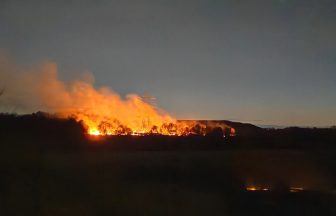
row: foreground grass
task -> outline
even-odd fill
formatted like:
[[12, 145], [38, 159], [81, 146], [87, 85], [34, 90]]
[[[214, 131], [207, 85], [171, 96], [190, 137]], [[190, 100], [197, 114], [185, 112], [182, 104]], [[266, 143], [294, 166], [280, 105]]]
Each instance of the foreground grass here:
[[235, 213], [235, 208], [245, 207], [232, 205], [247, 184], [259, 184], [268, 185], [280, 183], [288, 185], [301, 186], [309, 190], [322, 191], [329, 191], [333, 188], [332, 173], [321, 161], [319, 156], [302, 152], [285, 150], [263, 151], [219, 151], [161, 152], [108, 152], [104, 151], [90, 152], [66, 153], [45, 152], [41, 154], [27, 154], [23, 151], [14, 151], [1, 155], [4, 161], [1, 165], [2, 176], [1, 181], [1, 209], [2, 215], [72, 215], [192, 215], [231, 215]]

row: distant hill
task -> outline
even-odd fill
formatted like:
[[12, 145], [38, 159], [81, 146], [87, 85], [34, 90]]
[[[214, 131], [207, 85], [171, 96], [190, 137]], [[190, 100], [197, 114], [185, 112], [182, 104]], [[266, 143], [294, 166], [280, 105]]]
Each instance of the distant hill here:
[[230, 127], [235, 129], [237, 135], [242, 136], [249, 136], [258, 134], [263, 132], [263, 130], [262, 128], [255, 125], [249, 123], [245, 123], [237, 122], [226, 120], [178, 120], [182, 122], [185, 121], [185, 122], [190, 121], [194, 121], [198, 122], [202, 124], [209, 125], [220, 125], [224, 127]]
[[287, 127], [288, 126], [274, 125], [257, 125], [258, 127], [268, 129], [283, 129]]

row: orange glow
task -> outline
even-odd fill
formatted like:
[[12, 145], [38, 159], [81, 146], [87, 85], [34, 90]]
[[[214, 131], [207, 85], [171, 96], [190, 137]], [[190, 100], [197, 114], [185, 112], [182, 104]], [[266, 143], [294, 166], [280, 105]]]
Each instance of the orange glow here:
[[[178, 122], [172, 117], [166, 114], [161, 114], [154, 108], [142, 101], [141, 98], [132, 98], [131, 103], [137, 102], [137, 108], [131, 113], [129, 108], [122, 107], [118, 108], [119, 113], [126, 112], [118, 117], [108, 111], [109, 112], [103, 112], [105, 111], [98, 106], [104, 106], [104, 104], [96, 105], [97, 109], [87, 110], [84, 112], [65, 112], [60, 114], [71, 117], [81, 122], [86, 129], [88, 134], [95, 136], [118, 135], [127, 135], [140, 136], [150, 134], [157, 134], [173, 136], [185, 136], [193, 134], [201, 135], [205, 135], [206, 126], [192, 121], [186, 122]], [[133, 112], [138, 112], [135, 116]], [[102, 112], [98, 112], [97, 110], [102, 110]]]
[[236, 130], [234, 128], [230, 128], [230, 136], [236, 136]]
[[88, 132], [89, 135], [98, 136], [102, 134], [97, 130], [93, 129], [89, 129]]
[[[248, 191], [270, 191], [271, 189], [271, 187], [267, 186], [251, 185], [247, 185], [245, 189]], [[300, 192], [304, 191], [304, 188], [300, 187], [290, 187], [289, 190], [289, 192], [294, 193]]]
[[[89, 135], [99, 136], [114, 135], [130, 135], [139, 136], [151, 134], [156, 134], [174, 136], [186, 136], [194, 134], [199, 135], [205, 135], [208, 128], [219, 127], [218, 125], [207, 125], [194, 121], [178, 121], [173, 117], [164, 111], [147, 102], [144, 98], [137, 95], [127, 95], [125, 99], [121, 98], [118, 94], [105, 87], [101, 88], [97, 90], [89, 83], [81, 81], [76, 81], [70, 86], [65, 94], [67, 97], [63, 107], [61, 103], [57, 111], [58, 115], [60, 116], [73, 118], [82, 123]], [[219, 126], [223, 129], [229, 126], [225, 125]]]
[[134, 94], [130, 94], [122, 97], [118, 94], [107, 87], [95, 88], [93, 84], [94, 80], [92, 76], [88, 76], [82, 80], [78, 80], [66, 83], [59, 80], [57, 74], [57, 68], [55, 64], [50, 63], [45, 65], [33, 76], [30, 74], [23, 74], [28, 77], [24, 80], [30, 80], [32, 84], [30, 89], [35, 98], [38, 105], [43, 104], [41, 108], [48, 112], [56, 113], [57, 116], [64, 118], [73, 118], [82, 123], [89, 135], [97, 136], [102, 135], [133, 135], [137, 136], [141, 135], [150, 134], [175, 135], [180, 136], [192, 134], [196, 134], [205, 135], [205, 125], [199, 125], [194, 122], [182, 123], [178, 123], [175, 118], [164, 111], [151, 104], [146, 97], [142, 97]]
[[[130, 95], [123, 99], [111, 92], [106, 90], [103, 92], [98, 92], [89, 86], [84, 90], [89, 92], [82, 92], [81, 95], [92, 95], [88, 98], [84, 97], [83, 99], [75, 97], [79, 106], [74, 109], [63, 110], [58, 112], [59, 116], [70, 117], [75, 119], [83, 124], [89, 135], [97, 136], [116, 135], [131, 135], [135, 136], [152, 135], [158, 134], [162, 135], [173, 136], [204, 135], [214, 128], [219, 127], [223, 130], [229, 126], [216, 124], [206, 124], [195, 121], [177, 121], [174, 117], [144, 101], [140, 96], [134, 95]], [[234, 135], [235, 129], [231, 128], [230, 135]]]
[[259, 189], [257, 187], [253, 186], [250, 186], [246, 187], [246, 190], [249, 191], [256, 191]]
[[296, 193], [297, 192], [302, 192], [304, 189], [301, 187], [290, 187], [289, 191], [290, 189], [290, 192]]
[[[94, 78], [91, 74], [87, 74], [78, 80], [67, 82], [59, 80], [58, 75], [57, 64], [50, 62], [46, 63], [25, 71], [20, 71], [19, 77], [7, 75], [11, 78], [11, 83], [7, 86], [15, 86], [23, 88], [16, 88], [6, 92], [4, 100], [13, 101], [18, 104], [23, 104], [27, 112], [33, 112], [40, 111], [52, 113], [61, 118], [72, 118], [83, 124], [87, 134], [94, 136], [117, 135], [131, 135], [138, 136], [150, 134], [157, 134], [175, 136], [185, 136], [194, 134], [203, 135], [212, 127], [195, 121], [188, 121], [180, 122], [163, 110], [156, 107], [155, 98], [148, 96], [141, 96], [134, 94], [130, 94], [122, 96], [107, 87], [96, 88], [94, 85]], [[229, 127], [221, 125], [222, 130]]]
[[263, 187], [251, 185], [250, 185], [246, 187], [246, 190], [249, 191], [268, 191], [271, 189], [268, 187]]

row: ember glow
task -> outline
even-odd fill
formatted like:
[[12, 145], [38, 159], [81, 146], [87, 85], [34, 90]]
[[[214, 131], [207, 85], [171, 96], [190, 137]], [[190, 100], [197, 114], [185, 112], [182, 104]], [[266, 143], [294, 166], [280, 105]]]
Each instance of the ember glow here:
[[265, 187], [264, 185], [264, 187], [252, 185], [248, 185], [250, 186], [246, 186], [246, 190], [249, 191], [268, 191], [271, 189], [269, 187]]
[[[275, 190], [273, 189], [277, 190], [277, 188], [273, 188], [269, 186], [263, 185], [264, 186], [256, 185], [248, 185], [245, 187], [246, 191], [263, 191], [265, 192]], [[295, 193], [304, 191], [304, 188], [302, 187], [292, 187], [294, 186], [287, 188], [288, 192]]]
[[[20, 106], [27, 112], [43, 111], [56, 114], [57, 117], [64, 118], [72, 118], [82, 123], [89, 135], [97, 136], [104, 135], [137, 135], [156, 134], [176, 136], [185, 136], [193, 134], [205, 135], [210, 126], [193, 121], [178, 121], [173, 117], [163, 110], [153, 105], [141, 96], [134, 94], [130, 94], [123, 97], [107, 87], [96, 88], [94, 85], [94, 79], [92, 75], [87, 75], [78, 80], [67, 82], [59, 81], [58, 74], [57, 65], [51, 62], [48, 62], [33, 68], [27, 69], [20, 69], [9, 61], [3, 60], [6, 70], [2, 71], [0, 78], [6, 81], [5, 91], [1, 99], [4, 104], [12, 105], [16, 107]], [[229, 127], [221, 125], [223, 129]], [[231, 133], [234, 134], [234, 129], [231, 129]]]
[[290, 189], [290, 192], [295, 193], [304, 191], [304, 188], [300, 187], [290, 187], [289, 191]]

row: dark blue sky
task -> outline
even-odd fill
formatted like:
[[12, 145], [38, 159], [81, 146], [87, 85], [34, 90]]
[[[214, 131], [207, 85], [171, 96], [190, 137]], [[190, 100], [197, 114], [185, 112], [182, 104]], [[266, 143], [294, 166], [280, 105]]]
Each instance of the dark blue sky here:
[[136, 0], [130, 1], [70, 0], [58, 1], [36, 0], [25, 1], [13, 0], [1, 0], [0, 5], [0, 47], [8, 52], [21, 64], [34, 63], [47, 59], [54, 61], [58, 64], [61, 78], [65, 80], [74, 79], [84, 71], [91, 71], [96, 79], [96, 86], [106, 85], [123, 95], [130, 93], [149, 93], [157, 98], [159, 106], [180, 118], [215, 119], [232, 119], [260, 124], [325, 126], [336, 125], [336, 0], [196, 0]]

